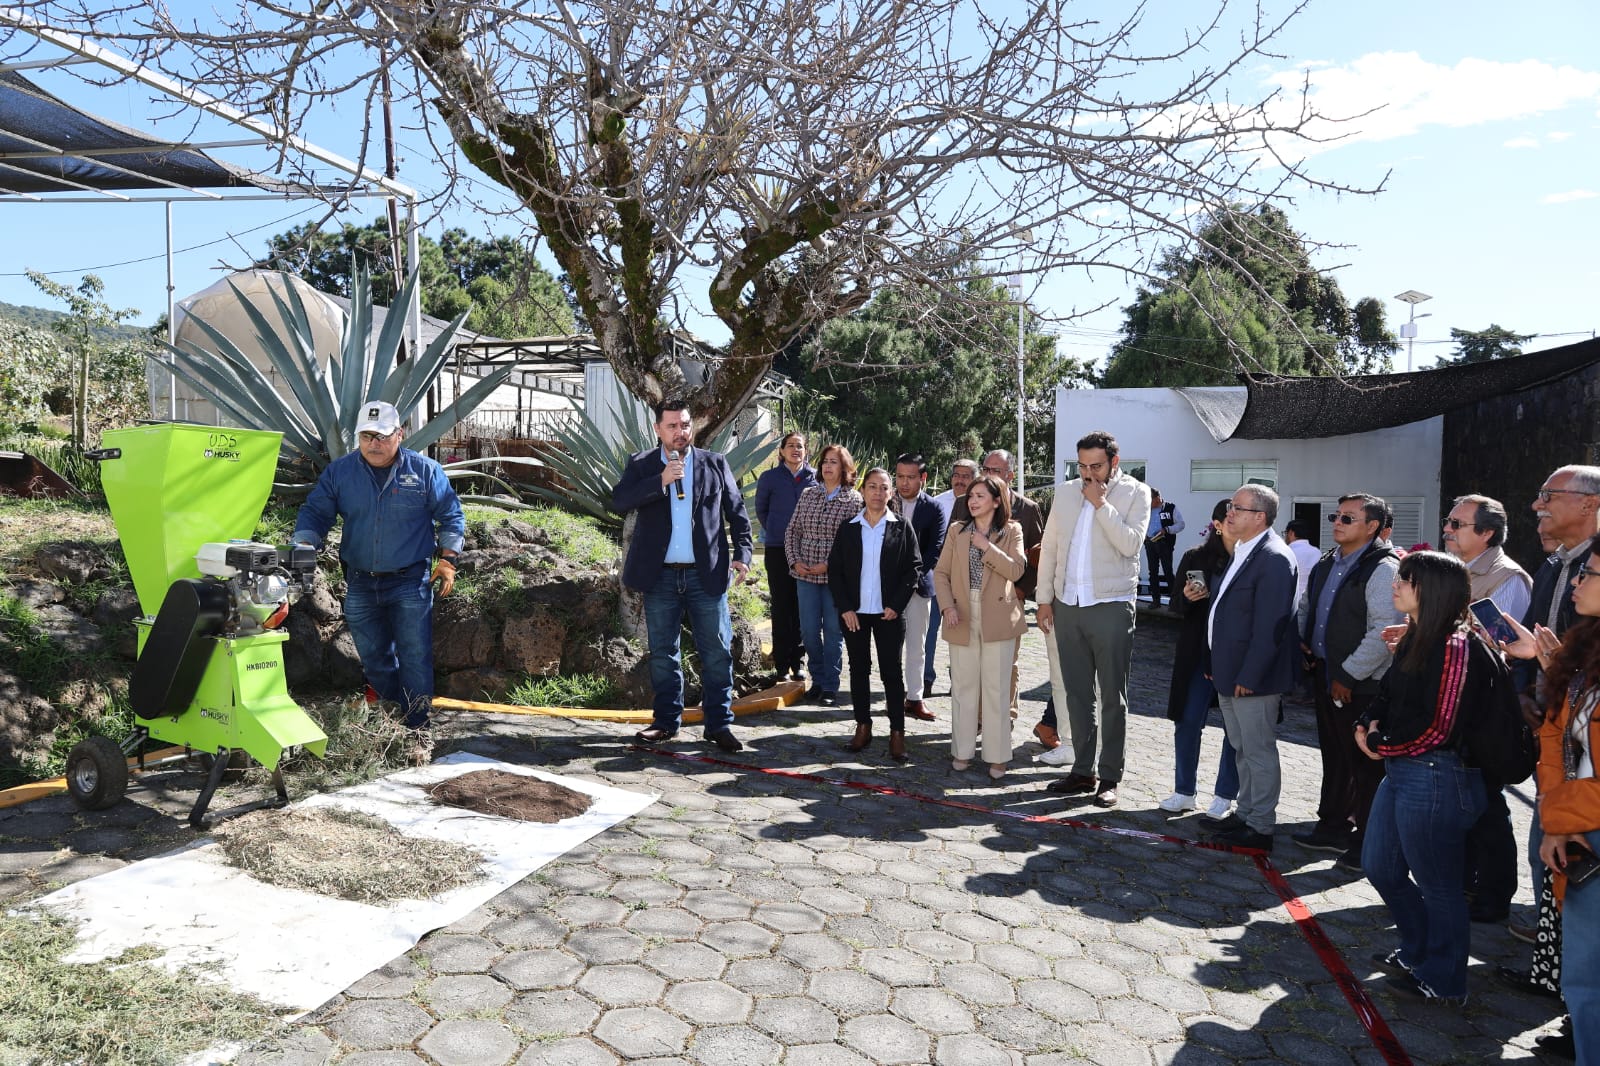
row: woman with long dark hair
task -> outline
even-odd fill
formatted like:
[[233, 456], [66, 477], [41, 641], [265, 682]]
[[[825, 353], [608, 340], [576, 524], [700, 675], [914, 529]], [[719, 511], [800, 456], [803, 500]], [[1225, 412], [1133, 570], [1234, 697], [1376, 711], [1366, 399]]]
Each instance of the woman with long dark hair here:
[[1014, 587], [1027, 568], [1020, 524], [1010, 520], [1009, 491], [993, 474], [974, 479], [966, 497], [970, 519], [952, 524], [934, 573], [936, 595], [943, 617], [943, 630], [951, 654], [952, 708], [951, 740], [954, 770], [966, 770], [976, 753], [980, 721], [982, 729], [982, 754], [992, 780], [1003, 779], [1012, 754], [1010, 706], [1011, 674], [1016, 640], [1026, 631], [1022, 597]]
[[859, 515], [840, 526], [828, 562], [828, 578], [833, 602], [840, 615], [849, 656], [850, 686], [856, 730], [847, 750], [862, 751], [871, 741], [872, 650], [875, 643], [889, 724], [889, 754], [897, 761], [905, 760], [905, 684], [903, 671], [904, 611], [923, 571], [916, 535], [910, 524], [888, 510], [891, 478], [884, 468], [872, 468], [861, 482], [865, 506]]
[[[1195, 809], [1198, 767], [1202, 733], [1212, 708], [1217, 706], [1216, 690], [1207, 674], [1207, 622], [1214, 592], [1231, 563], [1233, 545], [1225, 537], [1225, 523], [1230, 501], [1225, 499], [1215, 505], [1205, 540], [1184, 554], [1175, 574], [1183, 583], [1173, 601], [1182, 616], [1169, 689], [1167, 717], [1175, 723], [1175, 793], [1158, 804], [1161, 810], [1175, 813]], [[1225, 737], [1208, 816], [1219, 820], [1227, 816], [1240, 790], [1235, 753]], [[1202, 579], [1196, 583], [1188, 578], [1196, 573]]]
[[830, 706], [836, 705], [841, 674], [843, 641], [840, 620], [829, 589], [828, 560], [838, 529], [860, 512], [864, 500], [855, 487], [858, 467], [846, 446], [831, 443], [822, 449], [817, 463], [819, 483], [803, 490], [785, 533], [784, 548], [796, 586], [801, 637], [810, 666], [811, 684], [803, 698]]
[[1471, 627], [1467, 608], [1471, 599], [1470, 576], [1461, 561], [1438, 551], [1408, 552], [1393, 583], [1393, 604], [1408, 620], [1372, 708], [1355, 727], [1357, 745], [1371, 758], [1385, 760], [1385, 777], [1377, 790], [1362, 851], [1362, 867], [1391, 912], [1401, 942], [1397, 949], [1373, 959], [1390, 973], [1389, 986], [1402, 993], [1456, 1005], [1465, 1003], [1470, 927], [1463, 875], [1467, 833], [1486, 805], [1482, 773], [1465, 758], [1463, 723], [1495, 710], [1487, 705], [1496, 676], [1509, 685], [1503, 660]]

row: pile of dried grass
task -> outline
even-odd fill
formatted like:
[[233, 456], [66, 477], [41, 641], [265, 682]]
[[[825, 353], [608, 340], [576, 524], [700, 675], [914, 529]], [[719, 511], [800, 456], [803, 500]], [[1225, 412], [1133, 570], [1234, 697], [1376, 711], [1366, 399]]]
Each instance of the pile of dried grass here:
[[427, 899], [481, 878], [484, 856], [471, 848], [442, 841], [404, 836], [382, 818], [334, 806], [305, 809], [258, 811], [218, 826], [215, 834], [228, 861], [263, 882], [363, 903], [382, 904], [391, 899]]
[[101, 1066], [169, 1066], [215, 1044], [256, 1042], [277, 1024], [274, 1008], [252, 997], [241, 995], [188, 969], [172, 972], [150, 961], [162, 954], [156, 947], [144, 946], [95, 964], [66, 964], [61, 959], [76, 947], [76, 924], [49, 913], [0, 914], [0, 1066], [56, 1066], [91, 1063]]
[[[298, 798], [369, 781], [412, 765], [417, 738], [399, 719], [380, 704], [370, 704], [360, 697], [308, 704], [304, 708], [328, 737], [326, 757], [321, 759], [300, 751], [284, 762], [285, 779], [292, 796]], [[260, 786], [267, 781], [267, 773], [257, 766], [252, 772], [252, 781]]]

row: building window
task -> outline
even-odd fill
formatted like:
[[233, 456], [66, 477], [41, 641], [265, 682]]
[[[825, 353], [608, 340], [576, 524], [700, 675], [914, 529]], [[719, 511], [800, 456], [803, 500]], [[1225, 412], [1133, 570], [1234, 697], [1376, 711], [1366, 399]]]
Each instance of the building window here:
[[1278, 480], [1278, 460], [1222, 460], [1207, 459], [1190, 461], [1191, 492], [1218, 492], [1231, 493], [1243, 485], [1253, 483], [1276, 488]]

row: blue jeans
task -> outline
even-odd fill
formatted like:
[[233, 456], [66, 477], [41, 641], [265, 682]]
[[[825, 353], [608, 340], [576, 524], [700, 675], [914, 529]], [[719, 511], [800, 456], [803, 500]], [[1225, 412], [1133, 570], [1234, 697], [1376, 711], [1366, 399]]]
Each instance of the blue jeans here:
[[410, 728], [428, 727], [434, 684], [430, 569], [426, 559], [390, 576], [372, 578], [352, 569], [346, 572], [345, 619], [360, 658], [367, 681], [382, 700], [395, 702], [405, 711], [405, 725]]
[[797, 582], [801, 634], [810, 667], [812, 685], [824, 692], [837, 692], [840, 686], [843, 654], [842, 625], [828, 585], [802, 580]]
[[[1578, 1063], [1583, 1066], [1600, 1062], [1600, 874], [1579, 886], [1567, 884], [1562, 913], [1562, 950], [1561, 991], [1573, 1024]], [[1585, 839], [1590, 850], [1600, 855], [1600, 830], [1587, 832]], [[1571, 854], [1577, 849], [1570, 845], [1567, 853]]]
[[938, 639], [942, 621], [941, 612], [936, 595], [930, 597], [930, 613], [925, 642], [924, 674], [923, 679], [925, 693], [930, 691], [935, 681], [934, 655], [938, 644]]
[[[1198, 666], [1190, 677], [1181, 719], [1175, 723], [1175, 792], [1188, 796], [1196, 795], [1198, 763], [1203, 730], [1208, 718], [1210, 702], [1216, 689]], [[1225, 736], [1213, 791], [1215, 797], [1230, 800], [1237, 799], [1239, 787], [1236, 754]]]
[[731, 624], [726, 595], [715, 596], [705, 593], [697, 569], [664, 567], [654, 586], [644, 592], [643, 598], [650, 653], [654, 728], [675, 733], [682, 725], [684, 682], [680, 653], [680, 637], [684, 616], [688, 616], [700, 662], [704, 734], [710, 736], [726, 730], [732, 725], [731, 694], [732, 687]]
[[1452, 752], [1437, 750], [1420, 756], [1386, 759], [1386, 774], [1375, 796], [1362, 851], [1362, 867], [1392, 913], [1400, 940], [1400, 957], [1422, 983], [1440, 996], [1465, 996], [1470, 926], [1461, 873], [1467, 834], [1486, 806], [1481, 772], [1467, 766]]

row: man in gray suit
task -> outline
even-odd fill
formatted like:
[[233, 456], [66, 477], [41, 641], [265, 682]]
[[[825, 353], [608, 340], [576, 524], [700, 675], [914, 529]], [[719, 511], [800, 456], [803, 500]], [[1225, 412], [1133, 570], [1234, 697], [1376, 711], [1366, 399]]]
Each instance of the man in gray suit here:
[[1292, 551], [1272, 529], [1280, 503], [1274, 489], [1248, 483], [1233, 495], [1226, 520], [1229, 537], [1235, 540], [1234, 556], [1216, 591], [1208, 620], [1210, 675], [1216, 688], [1228, 738], [1236, 750], [1240, 782], [1236, 812], [1223, 819], [1202, 818], [1202, 825], [1219, 842], [1271, 852], [1281, 780], [1275, 732], [1282, 694], [1292, 691], [1297, 676], [1299, 639], [1295, 624], [1296, 565]]

